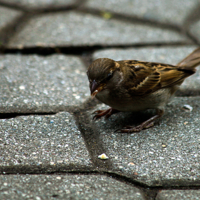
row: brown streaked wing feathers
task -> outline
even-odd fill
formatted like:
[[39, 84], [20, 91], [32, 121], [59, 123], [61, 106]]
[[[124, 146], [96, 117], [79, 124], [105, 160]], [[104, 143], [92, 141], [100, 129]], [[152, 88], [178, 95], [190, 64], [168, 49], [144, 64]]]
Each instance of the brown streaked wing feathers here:
[[[155, 63], [138, 62], [137, 66], [138, 65], [141, 64], [141, 66], [146, 66], [137, 72], [135, 71], [137, 82], [132, 88], [132, 93], [135, 95], [140, 95], [149, 94], [149, 93], [157, 90], [163, 88], [170, 87], [176, 84], [182, 83], [185, 77], [192, 75], [188, 73], [187, 73], [183, 70], [179, 69], [175, 66], [157, 63]], [[143, 73], [146, 76], [142, 76]], [[136, 83], [135, 79], [133, 82]], [[139, 76], [141, 78], [138, 80]]]
[[150, 92], [155, 89], [158, 85], [160, 81], [160, 74], [154, 65], [154, 62], [153, 64], [151, 63], [137, 61], [135, 69], [134, 69], [133, 65], [131, 70], [133, 70], [135, 75], [134, 85], [132, 88], [132, 93], [136, 95], [143, 95]]
[[144, 79], [136, 86], [132, 88], [133, 93], [136, 93], [138, 95], [142, 95], [150, 92], [154, 90], [158, 85], [160, 81], [160, 75], [159, 73], [155, 71], [155, 72], [151, 74]]
[[183, 72], [185, 71], [178, 70], [175, 66], [174, 68], [170, 68], [172, 69], [168, 71], [160, 71], [161, 75], [161, 88], [170, 87], [176, 84], [181, 84], [186, 77], [190, 75], [190, 74]]
[[171, 65], [163, 64], [159, 63], [143, 62], [135, 60], [127, 60], [123, 61], [127, 64], [127, 66], [131, 68], [132, 73], [134, 74], [132, 83], [133, 87], [132, 88], [132, 92], [136, 95], [144, 95], [162, 88], [171, 87], [177, 84], [181, 84], [184, 80], [187, 77], [195, 73], [195, 67], [197, 67], [200, 63], [200, 48], [198, 48], [190, 54], [184, 59], [175, 66]]
[[184, 67], [188, 69], [191, 68], [191, 69], [197, 67], [200, 63], [200, 48], [198, 48], [195, 50], [185, 58], [176, 65], [180, 67], [180, 68], [184, 68]]

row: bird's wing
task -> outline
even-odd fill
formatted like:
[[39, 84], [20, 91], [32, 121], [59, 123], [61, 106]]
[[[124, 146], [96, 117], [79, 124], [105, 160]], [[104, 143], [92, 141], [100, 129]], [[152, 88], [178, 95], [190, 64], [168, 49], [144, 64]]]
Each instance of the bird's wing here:
[[176, 66], [158, 63], [147, 62], [135, 61], [125, 61], [127, 64], [128, 70], [129, 72], [127, 76], [129, 80], [131, 77], [132, 81], [128, 81], [129, 85], [127, 83], [127, 88], [131, 88], [131, 92], [135, 95], [144, 95], [162, 88], [170, 87], [176, 84], [181, 84], [186, 77], [192, 74], [191, 72], [186, 72], [185, 70], [177, 68]]

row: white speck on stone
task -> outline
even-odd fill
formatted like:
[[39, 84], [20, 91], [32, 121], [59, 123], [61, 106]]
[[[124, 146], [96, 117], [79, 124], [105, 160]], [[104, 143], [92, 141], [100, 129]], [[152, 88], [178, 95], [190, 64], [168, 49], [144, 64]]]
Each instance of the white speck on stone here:
[[75, 96], [76, 99], [80, 99], [80, 96]]
[[50, 162], [50, 165], [54, 165], [55, 163], [54, 162]]
[[21, 90], [25, 90], [25, 86], [24, 85], [20, 85], [22, 86], [19, 86], [20, 91]]
[[99, 154], [98, 158], [103, 160], [108, 159], [110, 158], [104, 153], [100, 155]]
[[132, 162], [128, 163], [128, 166], [132, 166], [136, 165]]
[[43, 62], [44, 65], [47, 65], [48, 63], [47, 59], [46, 61], [45, 59]]
[[57, 176], [59, 177], [56, 177], [56, 179], [61, 180], [61, 177]]
[[23, 103], [28, 103], [29, 100], [27, 99], [22, 100], [25, 102]]
[[48, 91], [46, 89], [42, 92], [47, 95], [48, 95]]
[[187, 104], [183, 106], [183, 109], [187, 110], [191, 112], [193, 109], [193, 107], [189, 105], [187, 105]]
[[74, 71], [78, 74], [80, 74], [80, 70], [76, 70]]

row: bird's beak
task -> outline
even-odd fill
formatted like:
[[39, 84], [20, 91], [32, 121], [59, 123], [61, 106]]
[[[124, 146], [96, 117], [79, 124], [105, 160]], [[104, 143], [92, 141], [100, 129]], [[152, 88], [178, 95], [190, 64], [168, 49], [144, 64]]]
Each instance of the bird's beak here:
[[105, 84], [98, 84], [94, 79], [90, 84], [90, 89], [92, 98], [93, 97], [95, 97], [97, 93], [98, 93], [104, 88]]

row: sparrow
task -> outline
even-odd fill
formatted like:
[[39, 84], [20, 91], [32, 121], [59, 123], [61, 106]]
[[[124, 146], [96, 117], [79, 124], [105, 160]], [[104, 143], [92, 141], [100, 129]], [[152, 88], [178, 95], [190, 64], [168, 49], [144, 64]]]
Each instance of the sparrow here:
[[122, 111], [122, 112], [129, 111], [143, 111], [149, 109], [156, 109], [156, 114], [144, 122], [137, 126], [129, 126], [116, 130], [125, 133], [138, 132], [153, 126], [155, 121], [161, 117], [164, 113], [166, 105], [174, 95], [174, 94], [185, 79], [195, 73], [196, 69], [195, 69], [200, 63], [200, 48], [198, 48], [176, 65], [172, 65], [153, 62], [146, 62], [135, 60], [125, 60], [117, 61], [107, 58], [99, 58], [92, 62], [88, 69], [87, 73], [91, 95], [92, 97], [96, 97], [97, 99], [105, 104], [110, 106], [110, 108], [106, 110], [98, 110], [94, 112], [95, 116], [92, 118], [95, 120], [105, 116], [105, 118], [109, 118], [113, 114]]

